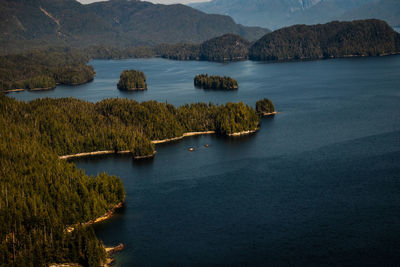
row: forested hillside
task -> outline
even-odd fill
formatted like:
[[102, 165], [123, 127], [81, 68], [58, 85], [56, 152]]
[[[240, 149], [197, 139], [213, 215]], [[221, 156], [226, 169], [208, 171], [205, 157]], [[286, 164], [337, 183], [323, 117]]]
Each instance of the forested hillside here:
[[168, 45], [166, 44], [158, 46], [154, 48], [154, 54], [165, 58], [177, 60], [202, 60], [223, 62], [224, 61], [238, 61], [247, 59], [248, 55], [248, 49], [251, 43], [238, 35], [230, 34], [224, 34], [226, 35], [219, 36], [206, 41], [198, 45], [194, 44], [180, 44]]
[[187, 105], [177, 108], [171, 105], [152, 101], [141, 103], [123, 99], [108, 99], [95, 104], [74, 99], [41, 99], [25, 103], [0, 95], [0, 193], [0, 262], [5, 265], [18, 266], [46, 266], [52, 262], [75, 262], [87, 266], [99, 266], [105, 259], [104, 248], [93, 232], [91, 226], [79, 227], [69, 234], [66, 230], [68, 226], [86, 222], [102, 215], [116, 204], [124, 200], [125, 193], [121, 180], [113, 176], [102, 174], [97, 177], [89, 177], [72, 164], [60, 159], [59, 155], [106, 150], [122, 151], [130, 150], [134, 156], [152, 155], [155, 147], [150, 140], [157, 140], [182, 136], [183, 132], [213, 130], [222, 135], [257, 129], [260, 120], [255, 110], [242, 103], [229, 103], [223, 106], [202, 103]]
[[152, 46], [163, 43], [177, 43], [182, 42], [199, 43], [208, 39], [228, 33], [238, 34], [250, 40], [256, 40], [265, 34], [268, 30], [256, 27], [245, 27], [236, 23], [228, 16], [206, 14], [192, 8], [182, 5], [162, 5], [139, 1], [114, 0], [99, 2], [87, 5], [83, 5], [74, 0], [0, 0], [0, 21], [0, 53], [4, 54], [28, 49], [34, 47], [40, 47], [44, 45], [58, 45], [80, 47], [85, 47], [93, 45], [109, 45], [117, 47], [148, 45]]
[[216, 61], [234, 61], [243, 60], [247, 59], [248, 55], [248, 49], [251, 43], [237, 35], [229, 34], [224, 35], [204, 42], [200, 45], [200, 52], [199, 57], [201, 60]]
[[[104, 174], [94, 178], [86, 176], [83, 171], [77, 169], [74, 165], [58, 159], [57, 154], [52, 150], [51, 145], [42, 145], [40, 133], [46, 131], [45, 126], [36, 119], [36, 106], [15, 101], [4, 96], [0, 96], [0, 199], [0, 261], [2, 266], [45, 266], [50, 262], [76, 262], [86, 266], [98, 266], [105, 258], [105, 252], [101, 242], [97, 239], [91, 227], [83, 228], [79, 227], [71, 233], [66, 232], [67, 226], [81, 222], [86, 222], [102, 215], [116, 204], [124, 200], [125, 193], [120, 179]], [[49, 109], [47, 118], [53, 116]], [[44, 111], [39, 112], [38, 116], [43, 115]]]
[[278, 30], [266, 35], [255, 43], [250, 49], [249, 54], [249, 58], [253, 60], [287, 60], [310, 59], [331, 58], [353, 56], [375, 56], [393, 54], [400, 52], [400, 34], [394, 31], [386, 22], [377, 20], [360, 20], [362, 21], [344, 22], [333, 22], [321, 25], [320, 24], [311, 26], [301, 25], [297, 25]]
[[50, 49], [35, 50], [21, 54], [0, 56], [0, 91], [4, 90], [23, 89], [45, 89], [54, 88], [57, 84], [76, 85], [88, 82], [94, 79], [95, 73], [92, 66], [86, 64], [90, 58], [81, 51], [75, 49], [63, 48], [52, 48]]

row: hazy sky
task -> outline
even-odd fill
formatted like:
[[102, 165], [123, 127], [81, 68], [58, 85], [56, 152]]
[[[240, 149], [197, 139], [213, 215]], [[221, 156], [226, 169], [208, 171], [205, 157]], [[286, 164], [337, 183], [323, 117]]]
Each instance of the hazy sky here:
[[[212, 0], [146, 0], [149, 2], [165, 4], [181, 3], [184, 4], [198, 2], [207, 2]], [[100, 0], [77, 0], [80, 2], [85, 4], [90, 3], [102, 1]]]

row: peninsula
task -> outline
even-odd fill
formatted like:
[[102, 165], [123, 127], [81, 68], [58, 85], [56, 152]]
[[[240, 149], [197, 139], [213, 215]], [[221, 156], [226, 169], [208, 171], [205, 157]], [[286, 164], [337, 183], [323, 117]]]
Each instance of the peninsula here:
[[35, 91], [53, 89], [58, 84], [70, 85], [71, 86], [83, 84], [92, 81], [95, 75], [95, 72], [92, 66], [86, 65], [89, 59], [81, 50], [66, 48], [52, 48], [48, 49], [36, 50], [20, 54], [0, 56], [0, 91], [9, 92], [28, 90]]
[[[150, 101], [141, 103], [125, 99], [106, 99], [96, 103], [87, 102], [71, 98], [52, 99], [46, 98], [28, 102], [21, 102], [0, 94], [0, 127], [7, 130], [0, 135], [0, 193], [0, 206], [5, 215], [0, 217], [0, 263], [22, 266], [32, 264], [36, 266], [48, 265], [57, 262], [72, 262], [87, 266], [98, 266], [107, 262], [107, 254], [100, 240], [96, 236], [91, 224], [109, 218], [125, 199], [125, 190], [120, 178], [103, 173], [95, 177], [89, 177], [72, 163], [61, 159], [59, 155], [117, 153], [130, 153], [137, 158], [142, 158], [155, 153], [154, 144], [177, 140], [189, 136], [213, 133], [226, 136], [252, 133], [259, 128], [260, 118], [253, 108], [241, 102], [222, 105], [199, 103], [175, 107], [169, 104]], [[36, 242], [25, 242], [29, 239]]]

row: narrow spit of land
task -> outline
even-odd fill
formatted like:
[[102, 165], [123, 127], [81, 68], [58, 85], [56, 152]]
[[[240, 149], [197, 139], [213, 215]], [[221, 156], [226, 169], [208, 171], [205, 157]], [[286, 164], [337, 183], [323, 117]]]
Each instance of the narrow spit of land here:
[[[102, 155], [115, 154], [126, 154], [133, 153], [129, 150], [123, 151], [105, 150], [103, 151], [86, 152], [80, 153], [67, 155], [59, 156], [60, 159], [67, 159], [83, 157], [90, 156]], [[191, 132], [185, 133], [181, 136], [167, 139], [159, 140], [152, 140], [151, 142], [154, 144], [159, 144], [177, 141], [182, 139], [186, 137], [201, 135], [206, 135], [213, 134], [217, 133], [214, 131], [205, 131], [201, 132]], [[228, 134], [228, 136], [241, 136], [254, 133], [260, 129], [254, 129], [256, 130], [251, 130], [233, 133], [232, 134]], [[137, 159], [150, 158], [156, 154], [156, 152], [155, 151], [152, 155], [144, 156], [137, 156], [133, 158]], [[272, 115], [276, 114], [276, 112], [268, 114], [264, 114], [264, 116]]]

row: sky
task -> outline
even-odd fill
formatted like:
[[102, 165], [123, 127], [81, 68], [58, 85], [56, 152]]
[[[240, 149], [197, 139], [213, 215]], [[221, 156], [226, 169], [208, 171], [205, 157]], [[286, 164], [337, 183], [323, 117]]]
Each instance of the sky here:
[[[179, 3], [183, 4], [199, 2], [207, 2], [211, 0], [146, 0], [149, 2], [164, 4], [170, 4]], [[86, 4], [101, 1], [99, 0], [77, 0], [80, 2], [84, 4]]]

